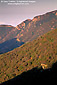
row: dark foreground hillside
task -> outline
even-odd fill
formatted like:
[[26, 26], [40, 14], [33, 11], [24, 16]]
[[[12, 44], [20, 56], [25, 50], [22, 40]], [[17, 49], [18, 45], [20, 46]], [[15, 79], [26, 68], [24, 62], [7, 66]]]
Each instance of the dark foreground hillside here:
[[[3, 54], [0, 55], [0, 83], [4, 82], [13, 78], [17, 76], [22, 74], [23, 72], [27, 72], [27, 71], [32, 69], [36, 67], [39, 69], [42, 67], [43, 69], [47, 69], [51, 68], [54, 63], [57, 62], [57, 29], [55, 29], [51, 31], [38, 38], [37, 39], [32, 41], [33, 42], [28, 42], [25, 44], [15, 49], [14, 50], [7, 53]], [[44, 73], [45, 75], [45, 72]]]
[[36, 85], [42, 84], [47, 85], [45, 83], [49, 84], [52, 83], [56, 84], [57, 80], [57, 62], [53, 64], [52, 68], [43, 70], [42, 68], [38, 69], [38, 67], [36, 67], [26, 72], [24, 72], [20, 75], [10, 80], [3, 83], [1, 84], [4, 85], [31, 85], [35, 84]]

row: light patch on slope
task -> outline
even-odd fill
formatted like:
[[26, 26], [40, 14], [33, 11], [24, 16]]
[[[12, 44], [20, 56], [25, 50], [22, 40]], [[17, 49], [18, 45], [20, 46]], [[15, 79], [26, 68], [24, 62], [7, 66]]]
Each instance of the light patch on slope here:
[[17, 38], [16, 40], [19, 42], [20, 42], [20, 39]]

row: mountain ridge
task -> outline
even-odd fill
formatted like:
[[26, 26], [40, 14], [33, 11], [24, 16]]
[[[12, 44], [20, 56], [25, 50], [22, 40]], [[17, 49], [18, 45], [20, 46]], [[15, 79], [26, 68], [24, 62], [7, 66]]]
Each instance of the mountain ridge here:
[[[17, 41], [18, 39], [20, 43], [21, 41], [25, 43], [31, 41], [44, 34], [51, 30], [56, 29], [57, 27], [57, 10], [54, 11], [50, 12], [49, 12], [45, 14], [37, 16], [36, 16], [32, 19], [28, 19], [19, 24], [15, 27], [8, 25], [10, 26], [6, 25], [2, 25], [2, 28], [0, 25], [0, 44], [1, 44], [11, 39], [17, 38]], [[5, 47], [4, 49], [6, 50]], [[0, 49], [2, 49], [1, 47]]]

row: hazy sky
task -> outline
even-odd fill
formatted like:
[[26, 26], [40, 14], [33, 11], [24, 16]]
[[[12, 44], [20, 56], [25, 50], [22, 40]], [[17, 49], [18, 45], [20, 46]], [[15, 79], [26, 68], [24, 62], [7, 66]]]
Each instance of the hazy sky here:
[[[50, 11], [57, 10], [57, 0], [0, 0], [0, 24], [7, 24], [15, 26], [19, 24], [23, 21], [27, 19], [31, 19], [36, 16], [39, 15], [41, 15], [45, 13]], [[25, 4], [27, 5], [8, 5], [8, 3], [6, 2], [1, 2], [4, 1], [36, 1], [33, 3], [29, 3], [29, 5]]]

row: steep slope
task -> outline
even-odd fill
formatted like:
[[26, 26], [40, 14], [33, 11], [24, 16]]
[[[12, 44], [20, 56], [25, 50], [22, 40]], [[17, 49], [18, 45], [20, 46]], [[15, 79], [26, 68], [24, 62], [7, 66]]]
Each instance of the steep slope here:
[[35, 17], [29, 22], [31, 23], [27, 23], [29, 24], [25, 27], [24, 25], [24, 29], [18, 34], [20, 35], [16, 37], [18, 38], [24, 42], [31, 41], [41, 35], [42, 35], [47, 32], [53, 29], [57, 28], [57, 10], [55, 11], [54, 11], [41, 15]]
[[3, 54], [0, 55], [0, 82], [3, 82], [15, 77], [15, 76], [19, 75], [23, 72], [30, 70], [35, 67], [41, 68], [40, 67], [42, 66], [43, 69], [46, 69], [51, 67], [53, 63], [55, 63], [57, 60], [57, 29], [55, 29], [51, 31], [38, 38], [34, 40], [19, 47], [15, 49], [14, 50], [7, 53]]
[[[18, 47], [22, 45], [23, 44], [25, 43], [23, 42], [18, 38], [15, 37], [20, 35], [19, 34], [23, 29], [23, 28], [27, 26], [27, 24], [32, 20], [29, 19], [23, 22], [18, 26], [16, 27], [15, 27], [8, 25], [0, 25], [0, 54], [2, 54], [9, 51], [13, 50], [13, 49]], [[19, 30], [18, 28], [19, 27]]]
[[23, 28], [27, 26], [27, 24], [32, 20], [29, 19], [24, 21], [21, 23], [21, 24], [15, 27], [14, 27], [10, 25], [0, 25], [0, 43], [2, 43], [6, 41], [11, 39], [16, 38], [16, 36], [20, 35], [19, 34], [23, 29]]
[[28, 19], [24, 21], [20, 24], [15, 27], [19, 30], [22, 29], [23, 29], [33, 20], [30, 19]]
[[[8, 25], [10, 26], [6, 25], [1, 25], [0, 28], [0, 43], [10, 39], [13, 38], [19, 38], [21, 40], [26, 41], [24, 42], [30, 41], [45, 33], [49, 31], [50, 30], [57, 28], [57, 10], [50, 12], [45, 14], [34, 17], [32, 20], [28, 19], [24, 21], [20, 24], [15, 27]], [[9, 31], [10, 31], [10, 32], [9, 33]]]
[[[56, 10], [42, 15], [40, 15], [35, 17], [31, 20], [32, 19], [28, 19], [24, 21], [20, 24], [15, 27], [11, 26], [4, 25], [0, 26], [0, 43], [3, 43], [4, 41], [4, 43], [11, 39], [16, 38], [19, 40], [20, 43], [21, 41], [25, 43], [31, 41], [44, 34], [51, 30], [55, 29], [56, 27], [57, 29], [57, 10]], [[4, 50], [2, 51], [3, 53], [9, 51], [7, 49], [2, 47], [3, 48], [0, 48], [1, 49], [5, 49], [5, 52]], [[10, 49], [12, 49], [11, 47]]]
[[[39, 69], [36, 67], [28, 71], [24, 72], [20, 75], [19, 75], [16, 77], [7, 81], [2, 83], [1, 85], [30, 85], [34, 84], [37, 85], [38, 83], [46, 85], [46, 83], [48, 84], [52, 83], [56, 84], [57, 82], [57, 62], [53, 64], [52, 67], [53, 68], [45, 69], [45, 70], [41, 68]], [[44, 82], [45, 80], [45, 84]], [[48, 81], [49, 82], [47, 82], [47, 81]]]

